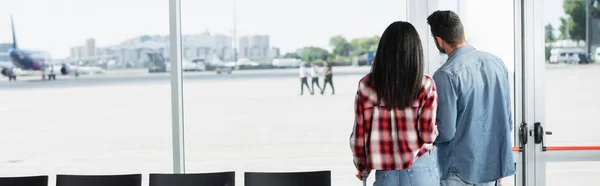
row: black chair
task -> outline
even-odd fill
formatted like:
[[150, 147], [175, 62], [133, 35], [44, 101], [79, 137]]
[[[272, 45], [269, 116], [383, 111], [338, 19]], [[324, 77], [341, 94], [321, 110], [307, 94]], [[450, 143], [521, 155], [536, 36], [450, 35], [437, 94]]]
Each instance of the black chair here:
[[48, 186], [48, 176], [28, 176], [26, 177], [0, 177], [0, 186]]
[[141, 186], [141, 180], [142, 174], [126, 174], [124, 175], [57, 175], [56, 180], [56, 186]]
[[290, 172], [274, 173], [246, 172], [244, 176], [245, 176], [245, 186], [331, 186], [331, 171], [315, 171], [313, 172]]
[[149, 186], [235, 186], [235, 172], [230, 172], [205, 173], [187, 174], [150, 174], [149, 177], [150, 177]]

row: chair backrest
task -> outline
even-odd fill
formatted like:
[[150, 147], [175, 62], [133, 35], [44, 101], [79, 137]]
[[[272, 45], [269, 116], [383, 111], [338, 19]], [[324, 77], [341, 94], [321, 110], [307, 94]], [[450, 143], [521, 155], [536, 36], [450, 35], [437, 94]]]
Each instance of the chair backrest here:
[[141, 174], [127, 174], [123, 175], [57, 175], [56, 180], [56, 186], [141, 186]]
[[45, 176], [36, 176], [16, 177], [0, 177], [0, 186], [48, 186], [48, 176], [43, 175]]
[[244, 178], [245, 186], [331, 186], [331, 171], [316, 171], [312, 172], [287, 172], [275, 173], [245, 172]]
[[149, 177], [150, 177], [149, 186], [235, 186], [235, 172], [231, 171], [231, 172], [202, 173], [190, 174], [150, 174]]

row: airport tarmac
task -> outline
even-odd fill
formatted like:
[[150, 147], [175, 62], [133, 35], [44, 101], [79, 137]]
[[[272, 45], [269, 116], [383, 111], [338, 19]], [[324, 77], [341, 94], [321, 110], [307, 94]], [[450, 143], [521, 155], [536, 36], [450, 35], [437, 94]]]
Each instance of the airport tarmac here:
[[[18, 77], [18, 81], [9, 82], [6, 77], [0, 81], [0, 90], [5, 90], [29, 88], [33, 88], [37, 89], [42, 88], [55, 87], [90, 86], [112, 84], [143, 83], [170, 82], [170, 73], [149, 73], [145, 72], [141, 73], [133, 69], [132, 74], [106, 75], [99, 74], [91, 75], [82, 75], [77, 78], [71, 75], [63, 76], [57, 76], [57, 80], [43, 80], [37, 76], [24, 76]], [[195, 72], [184, 72], [184, 82], [187, 80], [202, 80], [243, 79], [266, 78], [298, 77], [298, 69], [291, 69], [280, 69], [258, 70], [247, 70], [233, 71], [232, 74], [217, 74], [213, 71]], [[342, 76], [349, 75], [358, 75], [363, 74], [368, 71], [368, 67], [336, 67], [336, 75]]]
[[[172, 171], [170, 84], [168, 74], [153, 74], [111, 77], [87, 77], [44, 82], [37, 80], [17, 82], [0, 82], [0, 148], [0, 176], [12, 176], [46, 174], [51, 175], [50, 185], [54, 184], [54, 174], [114, 174], [143, 173], [146, 186], [149, 173], [167, 173]], [[295, 171], [332, 170], [332, 186], [362, 185], [354, 176], [355, 172], [348, 140], [353, 124], [353, 100], [358, 80], [366, 73], [368, 68], [334, 68], [335, 73], [334, 82], [336, 94], [331, 96], [329, 87], [324, 96], [317, 94], [300, 96], [297, 69], [270, 71], [241, 71], [228, 75], [218, 75], [206, 72], [186, 74], [184, 85], [186, 172], [190, 173], [237, 170], [236, 185], [243, 185], [243, 171]], [[595, 86], [600, 80], [600, 65], [581, 66], [549, 67], [544, 74], [547, 78], [546, 93], [547, 130], [554, 131], [546, 145], [600, 145], [600, 137], [589, 131], [599, 131], [600, 127], [594, 117], [600, 110], [599, 104], [600, 86]], [[600, 174], [600, 162], [569, 162], [565, 163], [548, 163], [548, 186], [579, 185], [597, 185], [595, 177]], [[504, 180], [504, 185], [512, 185], [509, 178]], [[369, 178], [372, 184], [374, 175]]]

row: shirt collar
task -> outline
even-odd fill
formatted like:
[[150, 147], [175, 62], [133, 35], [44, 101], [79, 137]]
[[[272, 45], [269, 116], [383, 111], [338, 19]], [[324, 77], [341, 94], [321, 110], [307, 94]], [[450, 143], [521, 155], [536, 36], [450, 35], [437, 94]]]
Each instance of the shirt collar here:
[[456, 49], [453, 53], [449, 56], [447, 61], [448, 61], [452, 58], [458, 55], [462, 55], [461, 54], [475, 50], [475, 48], [471, 45], [468, 44], [464, 46]]

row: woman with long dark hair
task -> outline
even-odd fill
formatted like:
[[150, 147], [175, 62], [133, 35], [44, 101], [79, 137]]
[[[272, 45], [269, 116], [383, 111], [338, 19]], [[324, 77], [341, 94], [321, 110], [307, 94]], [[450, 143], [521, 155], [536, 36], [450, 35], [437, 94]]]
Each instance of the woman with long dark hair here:
[[423, 68], [424, 61], [422, 45], [419, 35], [413, 25], [407, 22], [399, 21], [391, 23], [381, 36], [375, 58], [370, 73], [359, 81], [355, 101], [355, 122], [353, 131], [350, 138], [350, 143], [354, 158], [354, 163], [358, 171], [357, 177], [362, 180], [368, 176], [371, 170], [375, 170], [375, 186], [405, 185], [436, 186], [440, 183], [433, 143], [438, 135], [436, 123], [437, 95], [435, 83], [430, 76], [424, 75]]

